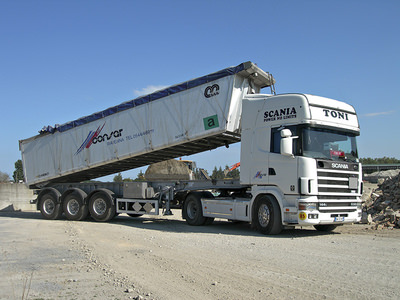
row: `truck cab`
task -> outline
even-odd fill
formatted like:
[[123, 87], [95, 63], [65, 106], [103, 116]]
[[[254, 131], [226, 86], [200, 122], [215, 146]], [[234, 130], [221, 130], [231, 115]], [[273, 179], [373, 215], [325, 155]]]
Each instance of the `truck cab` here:
[[[266, 226], [275, 213], [276, 222], [281, 221], [282, 225], [314, 225], [315, 229], [328, 231], [340, 224], [358, 222], [361, 218], [362, 174], [357, 152], [356, 139], [360, 131], [356, 112], [352, 106], [339, 101], [318, 96], [302, 94], [264, 95], [247, 95], [243, 101], [242, 110], [241, 171], [240, 176], [241, 184], [251, 186], [252, 203], [251, 218], [262, 232], [262, 219]], [[273, 204], [261, 206], [256, 204], [261, 198], [265, 202], [273, 202]], [[277, 225], [275, 231], [279, 231], [281, 227]], [[264, 230], [270, 234], [271, 228]]]

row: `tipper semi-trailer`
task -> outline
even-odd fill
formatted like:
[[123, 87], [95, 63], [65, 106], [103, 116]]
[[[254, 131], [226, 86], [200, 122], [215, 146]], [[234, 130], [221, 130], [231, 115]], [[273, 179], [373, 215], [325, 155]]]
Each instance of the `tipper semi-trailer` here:
[[[340, 101], [307, 94], [274, 94], [274, 77], [251, 62], [241, 64], [149, 94], [65, 124], [45, 127], [34, 137], [20, 141], [25, 180], [28, 187], [37, 190], [37, 198], [33, 201], [45, 219], [58, 219], [63, 213], [68, 220], [81, 220], [90, 215], [95, 221], [108, 221], [121, 212], [135, 217], [145, 214], [158, 214], [161, 208], [168, 215], [173, 207], [181, 208], [183, 217], [189, 225], [211, 224], [215, 217], [249, 222], [263, 234], [278, 234], [285, 228], [310, 225], [321, 231], [329, 231], [341, 224], [359, 222], [361, 217], [362, 178], [356, 143], [360, 131], [356, 112], [352, 106]], [[185, 156], [228, 145], [241, 141], [240, 180], [207, 180], [126, 182], [121, 183], [83, 182], [96, 178], [174, 158]], [[271, 87], [272, 94], [259, 94], [263, 87]]]

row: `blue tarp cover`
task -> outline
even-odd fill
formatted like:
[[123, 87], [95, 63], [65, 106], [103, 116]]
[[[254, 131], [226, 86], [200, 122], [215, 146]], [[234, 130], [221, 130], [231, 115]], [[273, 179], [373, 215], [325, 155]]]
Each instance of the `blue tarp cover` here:
[[39, 133], [53, 133], [57, 131], [63, 132], [78, 126], [83, 125], [116, 113], [156, 100], [195, 87], [218, 79], [238, 73], [244, 70], [246, 63], [243, 63], [238, 66], [227, 68], [217, 72], [182, 83], [160, 90], [148, 95], [142, 96], [137, 98], [106, 109], [106, 110], [101, 111], [61, 125], [56, 124], [54, 127], [45, 125]]

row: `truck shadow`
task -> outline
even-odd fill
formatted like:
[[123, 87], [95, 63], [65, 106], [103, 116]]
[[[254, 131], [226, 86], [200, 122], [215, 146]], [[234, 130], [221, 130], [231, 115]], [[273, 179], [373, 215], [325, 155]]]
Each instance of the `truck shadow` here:
[[[312, 228], [300, 228], [284, 230], [279, 235], [264, 235], [254, 230], [248, 222], [234, 222], [220, 219], [214, 220], [213, 224], [201, 226], [191, 226], [187, 224], [185, 220], [181, 219], [164, 217], [148, 217], [144, 216], [133, 218], [126, 215], [122, 214], [109, 221], [108, 223], [121, 226], [131, 227], [133, 229], [137, 229], [161, 231], [176, 233], [188, 233], [234, 235], [273, 238], [283, 238], [287, 239], [312, 237], [317, 236], [342, 234], [339, 232], [320, 232]], [[33, 219], [42, 221], [44, 223], [55, 222], [50, 220], [44, 220], [40, 212], [32, 211], [20, 211], [8, 212], [0, 211], [0, 219], [5, 218]], [[85, 222], [96, 223], [90, 216], [85, 220], [79, 222]], [[63, 216], [60, 221], [70, 222]], [[97, 223], [105, 226], [107, 223]]]
[[163, 219], [159, 219], [143, 217], [133, 218], [123, 215], [121, 215], [112, 220], [112, 223], [141, 229], [163, 231], [179, 233], [200, 233], [213, 234], [234, 235], [259, 237], [278, 238], [288, 238], [292, 239], [294, 238], [320, 236], [324, 235], [341, 234], [336, 232], [320, 232], [311, 227], [307, 229], [301, 228], [283, 230], [279, 235], [264, 235], [253, 229], [250, 223], [246, 222], [234, 222], [226, 220], [218, 219], [209, 225], [199, 226], [191, 226], [187, 224], [185, 220], [169, 219], [165, 218]]

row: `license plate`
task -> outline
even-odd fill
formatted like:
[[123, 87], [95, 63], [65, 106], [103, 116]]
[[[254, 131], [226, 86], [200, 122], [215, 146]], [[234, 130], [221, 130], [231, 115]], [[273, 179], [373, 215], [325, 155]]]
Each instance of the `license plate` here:
[[344, 221], [344, 217], [335, 217], [334, 220], [334, 222], [339, 222]]

